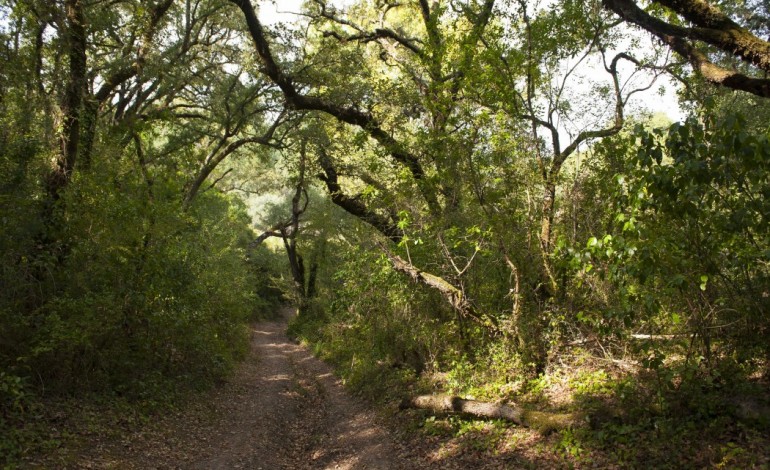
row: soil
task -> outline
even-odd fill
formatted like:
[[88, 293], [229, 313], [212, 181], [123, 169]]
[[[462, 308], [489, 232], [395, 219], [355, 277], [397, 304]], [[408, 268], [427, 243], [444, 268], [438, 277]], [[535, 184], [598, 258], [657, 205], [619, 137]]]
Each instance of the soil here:
[[554, 461], [538, 452], [533, 456], [529, 450], [541, 439], [536, 434], [521, 428], [510, 431], [521, 434], [506, 441], [516, 443], [491, 453], [477, 447], [476, 440], [467, 445], [461, 440], [407, 431], [403, 423], [415, 423], [414, 415], [400, 414], [386, 418], [379, 415], [366, 403], [348, 392], [334, 375], [331, 367], [313, 356], [305, 347], [290, 340], [286, 334], [287, 322], [293, 311], [285, 308], [278, 319], [252, 325], [250, 353], [228, 382], [175, 411], [155, 415], [145, 423], [129, 417], [117, 418], [112, 427], [86, 423], [102, 423], [97, 411], [83, 411], [81, 419], [66, 420], [52, 430], [52, 436], [75, 435], [80, 445], [63, 445], [52, 453], [29, 456], [22, 468], [133, 469], [188, 469], [192, 470], [237, 469], [414, 469], [553, 468]]
[[[650, 436], [650, 432], [608, 449], [585, 448], [569, 433], [544, 436], [526, 427], [491, 425], [486, 421], [458, 423], [450, 418], [427, 417], [417, 409], [377, 414], [370, 405], [349, 393], [334, 375], [331, 367], [314, 357], [306, 348], [291, 341], [285, 333], [291, 310], [285, 309], [278, 320], [253, 324], [250, 352], [227, 383], [184, 402], [180, 409], [159, 411], [147, 416], [78, 401], [47, 405], [51, 415], [41, 418], [46, 424], [48, 449], [37, 452], [29, 450], [19, 468], [136, 469], [472, 469], [622, 468], [631, 466], [702, 467], [766, 468], [768, 462], [767, 439], [757, 431], [726, 429], [723, 435], [696, 442], [687, 438], [670, 443]], [[717, 454], [720, 443], [734, 441], [744, 453]], [[624, 455], [625, 448], [652, 443], [646, 453]], [[683, 445], [687, 452], [678, 452]]]
[[97, 440], [96, 445], [79, 457], [76, 466], [80, 468], [160, 469], [307, 469], [379, 469], [422, 468], [418, 463], [413, 463], [384, 427], [378, 424], [374, 413], [361, 402], [346, 392], [328, 365], [317, 359], [304, 347], [291, 341], [285, 334], [287, 320], [292, 311], [283, 310], [281, 319], [253, 325], [250, 353], [231, 380], [213, 393], [206, 409], [192, 408], [177, 414], [168, 423], [124, 436], [117, 442]]

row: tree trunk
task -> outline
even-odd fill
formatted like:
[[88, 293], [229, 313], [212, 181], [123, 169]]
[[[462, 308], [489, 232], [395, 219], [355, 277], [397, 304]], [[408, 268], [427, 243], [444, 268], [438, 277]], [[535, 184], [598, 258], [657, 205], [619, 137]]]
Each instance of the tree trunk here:
[[[64, 221], [61, 198], [72, 177], [79, 151], [83, 100], [87, 86], [87, 36], [85, 24], [84, 3], [80, 0], [66, 0], [64, 4], [66, 23], [66, 27], [63, 36], [68, 59], [68, 73], [60, 108], [61, 121], [58, 133], [59, 148], [50, 168], [43, 180], [46, 196], [42, 205], [41, 218], [43, 229], [37, 236], [35, 257], [40, 256], [44, 258], [52, 256], [61, 265], [67, 254], [69, 248], [61, 244], [60, 234]], [[41, 269], [33, 275], [39, 280], [46, 276], [45, 269]]]
[[543, 299], [547, 299], [553, 296], [556, 292], [558, 288], [552, 272], [549, 256], [552, 248], [553, 224], [555, 212], [556, 185], [552, 180], [553, 176], [550, 174], [545, 183], [545, 190], [543, 195], [542, 208], [541, 228], [539, 238], [541, 251], [543, 270], [541, 281], [541, 285], [537, 288], [538, 296]]
[[318, 263], [315, 261], [313, 261], [310, 267], [308, 281], [307, 280], [306, 297], [307, 299], [311, 299], [315, 297], [317, 291], [316, 286], [317, 281]]
[[533, 428], [544, 434], [557, 430], [584, 425], [587, 421], [584, 415], [577, 413], [551, 413], [526, 410], [516, 405], [507, 405], [463, 399], [457, 396], [445, 395], [422, 395], [403, 401], [400, 408], [412, 408], [423, 409], [438, 413], [461, 414], [478, 418], [489, 419], [500, 419], [512, 422], [518, 425]]
[[541, 247], [544, 253], [548, 253], [551, 247], [552, 227], [554, 216], [556, 190], [555, 185], [552, 181], [546, 181], [545, 188], [543, 196], [540, 240]]
[[86, 86], [86, 33], [84, 13], [82, 0], [66, 0], [65, 5], [65, 10], [67, 21], [66, 39], [69, 63], [69, 73], [65, 91], [61, 106], [62, 124], [59, 138], [60, 142], [60, 149], [52, 168], [46, 180], [46, 189], [49, 201], [52, 205], [60, 199], [62, 190], [68, 185], [76, 160], [79, 147], [82, 104]]
[[84, 102], [81, 116], [82, 126], [80, 155], [80, 159], [78, 163], [78, 168], [81, 173], [90, 171], [92, 162], [92, 155], [94, 144], [96, 137], [97, 125], [99, 108], [101, 103], [93, 97], [87, 97]]

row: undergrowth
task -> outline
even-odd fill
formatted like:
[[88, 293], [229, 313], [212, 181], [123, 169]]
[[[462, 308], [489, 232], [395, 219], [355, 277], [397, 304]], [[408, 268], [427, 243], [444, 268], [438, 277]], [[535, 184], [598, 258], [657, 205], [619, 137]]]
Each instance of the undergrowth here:
[[673, 468], [694, 467], [729, 468], [767, 468], [770, 463], [770, 400], [766, 381], [751, 377], [739, 368], [708, 369], [685, 361], [671, 361], [658, 368], [646, 368], [632, 361], [608, 361], [587, 350], [553, 361], [544, 375], [529, 376], [516, 354], [501, 341], [487, 343], [473, 354], [435, 351], [430, 360], [418, 365], [407, 362], [402, 334], [408, 332], [415, 348], [426, 331], [420, 330], [419, 320], [410, 315], [398, 326], [379, 324], [375, 316], [356, 315], [346, 311], [344, 321], [335, 321], [333, 316], [318, 313], [294, 320], [290, 328], [293, 334], [306, 342], [322, 358], [333, 364], [347, 386], [360, 395], [393, 411], [395, 403], [410, 395], [439, 392], [495, 402], [513, 402], [529, 408], [565, 412], [581, 411], [589, 415], [589, 425], [566, 429], [543, 436], [502, 421], [481, 421], [458, 416], [436, 416], [420, 411], [398, 412], [408, 417], [406, 427], [421, 434], [425, 438], [454, 443], [466, 452], [481, 453], [490, 459], [526, 455], [532, 462], [545, 461], [556, 462], [558, 466], [604, 466]]

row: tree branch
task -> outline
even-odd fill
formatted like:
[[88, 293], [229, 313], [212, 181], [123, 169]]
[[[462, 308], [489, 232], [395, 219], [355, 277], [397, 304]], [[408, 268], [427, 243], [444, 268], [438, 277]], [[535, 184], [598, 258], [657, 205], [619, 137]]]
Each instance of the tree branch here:
[[183, 210], [188, 210], [194, 199], [205, 181], [219, 164], [236, 151], [242, 147], [249, 144], [258, 144], [266, 146], [277, 147], [273, 142], [273, 137], [277, 128], [281, 125], [286, 114], [284, 109], [262, 136], [245, 137], [224, 145], [227, 141], [229, 137], [227, 135], [220, 140], [215, 149], [204, 162], [194, 180], [191, 182], [183, 200]]
[[202, 191], [205, 192], [213, 188], [220, 182], [230, 173], [233, 171], [233, 168], [230, 168], [227, 170], [220, 176], [211, 183], [207, 188]]
[[698, 40], [716, 47], [723, 52], [740, 57], [745, 63], [753, 65], [766, 72], [770, 71], [770, 43], [759, 38], [750, 31], [740, 26], [715, 7], [702, 0], [655, 0], [659, 4], [665, 6], [697, 26], [690, 28], [676, 26], [654, 17], [640, 8], [634, 0], [602, 0], [604, 7], [614, 12], [624, 20], [640, 27], [653, 34], [692, 64], [706, 80], [712, 83], [734, 89], [751, 93], [761, 97], [770, 97], [770, 80], [757, 78], [716, 65], [706, 54], [698, 50], [689, 40]]
[[425, 179], [425, 173], [417, 157], [409, 152], [394, 138], [382, 128], [380, 123], [371, 115], [356, 108], [336, 105], [317, 97], [300, 94], [293, 82], [292, 77], [286, 74], [277, 64], [272, 54], [263, 26], [259, 21], [250, 0], [228, 0], [240, 8], [244, 15], [248, 30], [253, 41], [257, 52], [263, 64], [263, 71], [281, 90], [288, 104], [297, 110], [320, 111], [335, 117], [339, 121], [356, 126], [367, 132], [369, 136], [382, 145], [395, 160], [407, 167], [417, 183], [426, 202], [433, 212], [438, 213], [440, 208], [437, 198], [427, 186]]
[[413, 40], [403, 37], [393, 30], [386, 28], [378, 28], [371, 32], [363, 32], [359, 34], [346, 36], [334, 31], [326, 31], [323, 33], [324, 37], [333, 37], [341, 42], [352, 42], [359, 41], [364, 43], [374, 41], [385, 38], [391, 39], [411, 51], [419, 57], [424, 58], [424, 53], [421, 48], [416, 45]]
[[333, 203], [352, 215], [373, 227], [379, 232], [395, 243], [400, 242], [403, 237], [403, 232], [389, 219], [376, 213], [367, 207], [360, 199], [360, 197], [351, 197], [344, 194], [338, 180], [338, 176], [337, 171], [324, 149], [320, 149], [319, 154], [318, 161], [324, 173], [318, 177], [325, 183], [328, 192]]
[[399, 256], [392, 253], [383, 246], [383, 249], [391, 263], [392, 269], [407, 275], [414, 281], [437, 290], [452, 307], [455, 311], [463, 317], [470, 318], [479, 323], [485, 326], [492, 325], [496, 331], [499, 327], [497, 320], [493, 317], [483, 315], [478, 312], [462, 291], [444, 279], [435, 275], [421, 270], [416, 267]]

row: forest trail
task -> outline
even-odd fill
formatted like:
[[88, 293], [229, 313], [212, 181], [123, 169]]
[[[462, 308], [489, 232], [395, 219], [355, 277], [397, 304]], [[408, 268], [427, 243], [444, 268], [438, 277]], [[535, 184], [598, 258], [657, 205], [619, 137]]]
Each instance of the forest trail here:
[[159, 431], [138, 432], [124, 438], [121, 443], [98, 445], [88, 451], [92, 456], [78, 466], [82, 468], [211, 469], [395, 469], [424, 467], [406, 460], [404, 447], [398, 446], [387, 430], [375, 423], [373, 413], [344, 390], [328, 365], [317, 359], [305, 348], [292, 342], [285, 333], [290, 310], [284, 309], [279, 320], [259, 323], [252, 326], [251, 351], [229, 382], [214, 392], [207, 412], [202, 417], [199, 409], [183, 412]]

